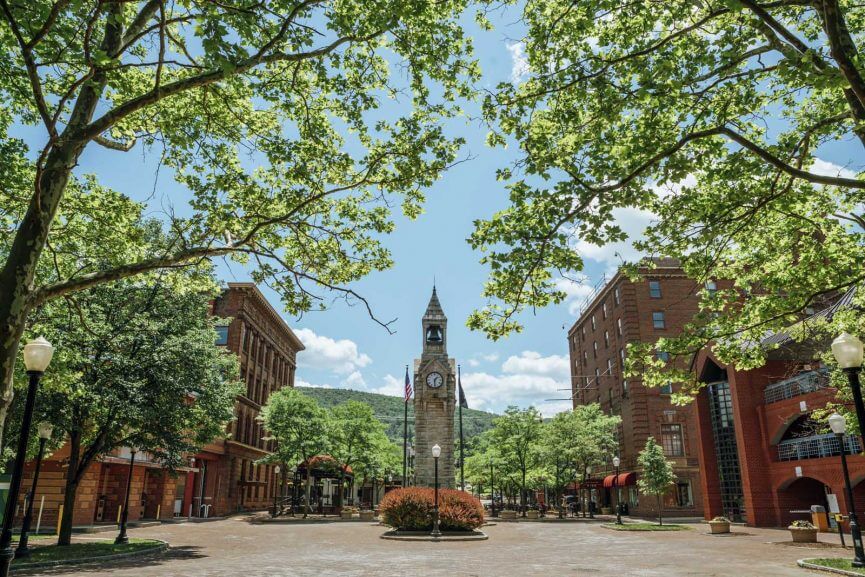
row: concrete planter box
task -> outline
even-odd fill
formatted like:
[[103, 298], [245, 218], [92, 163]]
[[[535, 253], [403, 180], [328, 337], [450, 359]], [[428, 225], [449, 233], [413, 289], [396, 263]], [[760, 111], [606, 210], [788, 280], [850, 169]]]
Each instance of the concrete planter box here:
[[794, 543], [816, 543], [818, 530], [815, 528], [796, 528], [790, 527], [789, 529]]
[[730, 533], [730, 523], [728, 522], [710, 521], [709, 523], [710, 529], [711, 534], [719, 534]]
[[354, 513], [351, 511], [341, 511], [340, 514], [341, 519], [346, 520], [350, 520], [354, 518]]
[[601, 514], [605, 515], [609, 515], [612, 514], [612, 508], [610, 507], [601, 507]]
[[502, 519], [516, 519], [516, 511], [510, 510], [504, 510], [499, 513], [499, 517]]
[[528, 519], [539, 519], [539, 512], [536, 510], [528, 510], [526, 513]]
[[365, 521], [370, 521], [374, 520], [374, 511], [370, 510], [363, 510], [359, 512], [359, 516], [360, 520]]

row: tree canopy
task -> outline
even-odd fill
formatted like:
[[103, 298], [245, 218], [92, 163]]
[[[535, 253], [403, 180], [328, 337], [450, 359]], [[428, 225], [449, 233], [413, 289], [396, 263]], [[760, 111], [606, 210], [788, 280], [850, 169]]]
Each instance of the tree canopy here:
[[657, 496], [657, 507], [659, 524], [662, 524], [662, 497], [676, 480], [672, 462], [665, 457], [662, 447], [650, 435], [638, 457], [638, 464], [641, 468], [638, 483], [640, 491], [646, 494]]
[[[627, 240], [618, 218], [627, 207], [652, 215], [645, 237], [632, 240], [645, 254], [680, 258], [687, 273], [699, 282], [730, 278], [732, 288], [702, 293], [702, 314], [680, 338], [663, 340], [659, 349], [684, 358], [712, 342], [720, 359], [746, 367], [762, 364], [766, 350], [752, 345], [769, 331], [785, 328], [828, 297], [864, 281], [860, 264], [865, 258], [865, 223], [861, 209], [865, 181], [859, 177], [865, 132], [865, 68], [858, 47], [863, 39], [865, 7], [836, 0], [763, 2], [740, 0], [648, 2], [529, 0], [522, 9], [528, 70], [521, 82], [503, 84], [487, 97], [484, 110], [492, 126], [492, 143], [518, 143], [521, 154], [515, 165], [501, 168], [499, 175], [510, 191], [511, 206], [477, 225], [471, 240], [492, 270], [484, 292], [491, 303], [471, 316], [468, 324], [496, 339], [520, 328], [518, 315], [522, 310], [562, 301], [561, 278], [578, 280], [584, 265], [579, 243], [606, 245]], [[819, 156], [830, 149], [846, 157], [837, 167]], [[647, 361], [653, 350], [635, 350], [634, 359]]]

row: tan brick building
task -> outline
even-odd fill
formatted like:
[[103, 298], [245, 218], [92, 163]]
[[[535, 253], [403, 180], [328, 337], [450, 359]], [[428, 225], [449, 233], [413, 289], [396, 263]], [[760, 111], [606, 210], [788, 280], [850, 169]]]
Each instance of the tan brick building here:
[[[272, 466], [256, 465], [255, 461], [269, 453], [273, 446], [262, 439], [262, 428], [255, 418], [272, 392], [286, 386], [294, 387], [296, 367], [296, 354], [305, 347], [253, 283], [230, 283], [213, 304], [212, 314], [227, 320], [227, 325], [218, 328], [217, 344], [238, 355], [242, 377], [247, 389], [237, 397], [234, 421], [229, 425], [226, 438], [215, 440], [189, 459], [189, 465], [173, 477], [145, 453], [137, 453], [134, 461], [130, 500], [129, 520], [183, 517], [220, 516], [242, 510], [264, 509], [272, 502], [276, 485]], [[125, 485], [129, 469], [129, 449], [123, 448], [93, 464], [85, 474], [78, 490], [73, 525], [116, 522], [125, 493]], [[35, 499], [36, 511], [43, 506], [42, 527], [56, 526], [63, 497], [68, 446], [54, 453], [43, 464]], [[23, 511], [24, 494], [29, 490], [34, 463], [28, 463], [23, 481], [20, 499]]]
[[[598, 402], [605, 411], [622, 417], [619, 437], [621, 465], [618, 484], [622, 487], [623, 501], [632, 515], [655, 515], [657, 501], [653, 498], [641, 498], [635, 483], [639, 475], [637, 458], [649, 436], [653, 436], [674, 463], [678, 480], [663, 500], [664, 515], [678, 517], [701, 517], [703, 504], [698, 457], [697, 425], [693, 406], [674, 406], [670, 401], [672, 387], [648, 388], [638, 379], [624, 379], [622, 369], [628, 343], [654, 343], [659, 337], [676, 335], [698, 310], [700, 287], [683, 273], [677, 261], [657, 258], [655, 268], [642, 268], [642, 280], [633, 283], [620, 271], [598, 288], [582, 307], [580, 317], [568, 332], [573, 406]], [[608, 463], [605, 470], [593, 472], [589, 485], [594, 488], [599, 506], [614, 503], [612, 465]]]

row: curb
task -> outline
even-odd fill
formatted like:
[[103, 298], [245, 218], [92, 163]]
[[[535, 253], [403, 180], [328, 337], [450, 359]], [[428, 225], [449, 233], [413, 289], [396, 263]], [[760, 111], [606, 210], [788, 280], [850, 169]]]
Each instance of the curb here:
[[166, 551], [169, 547], [169, 543], [162, 540], [152, 539], [160, 543], [149, 548], [125, 553], [118, 553], [110, 555], [80, 558], [67, 560], [60, 560], [26, 564], [16, 567], [13, 561], [11, 572], [16, 574], [49, 568], [72, 566], [109, 561], [129, 559]]
[[424, 532], [406, 532], [407, 534], [400, 535], [398, 531], [389, 531], [379, 536], [381, 539], [404, 541], [450, 542], [481, 541], [489, 539], [488, 535], [482, 532], [477, 530], [468, 535], [462, 534], [445, 534], [440, 537], [433, 537]]
[[863, 573], [849, 571], [847, 570], [829, 567], [808, 562], [806, 559], [801, 559], [796, 562], [798, 566], [806, 569], [830, 573], [855, 577], [861, 577]]

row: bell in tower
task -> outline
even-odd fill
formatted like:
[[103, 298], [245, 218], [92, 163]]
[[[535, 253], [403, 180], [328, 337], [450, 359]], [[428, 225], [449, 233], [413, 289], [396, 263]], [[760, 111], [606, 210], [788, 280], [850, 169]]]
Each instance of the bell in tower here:
[[426, 337], [427, 342], [437, 344], [441, 343], [443, 339], [441, 329], [438, 325], [432, 325], [428, 327]]

